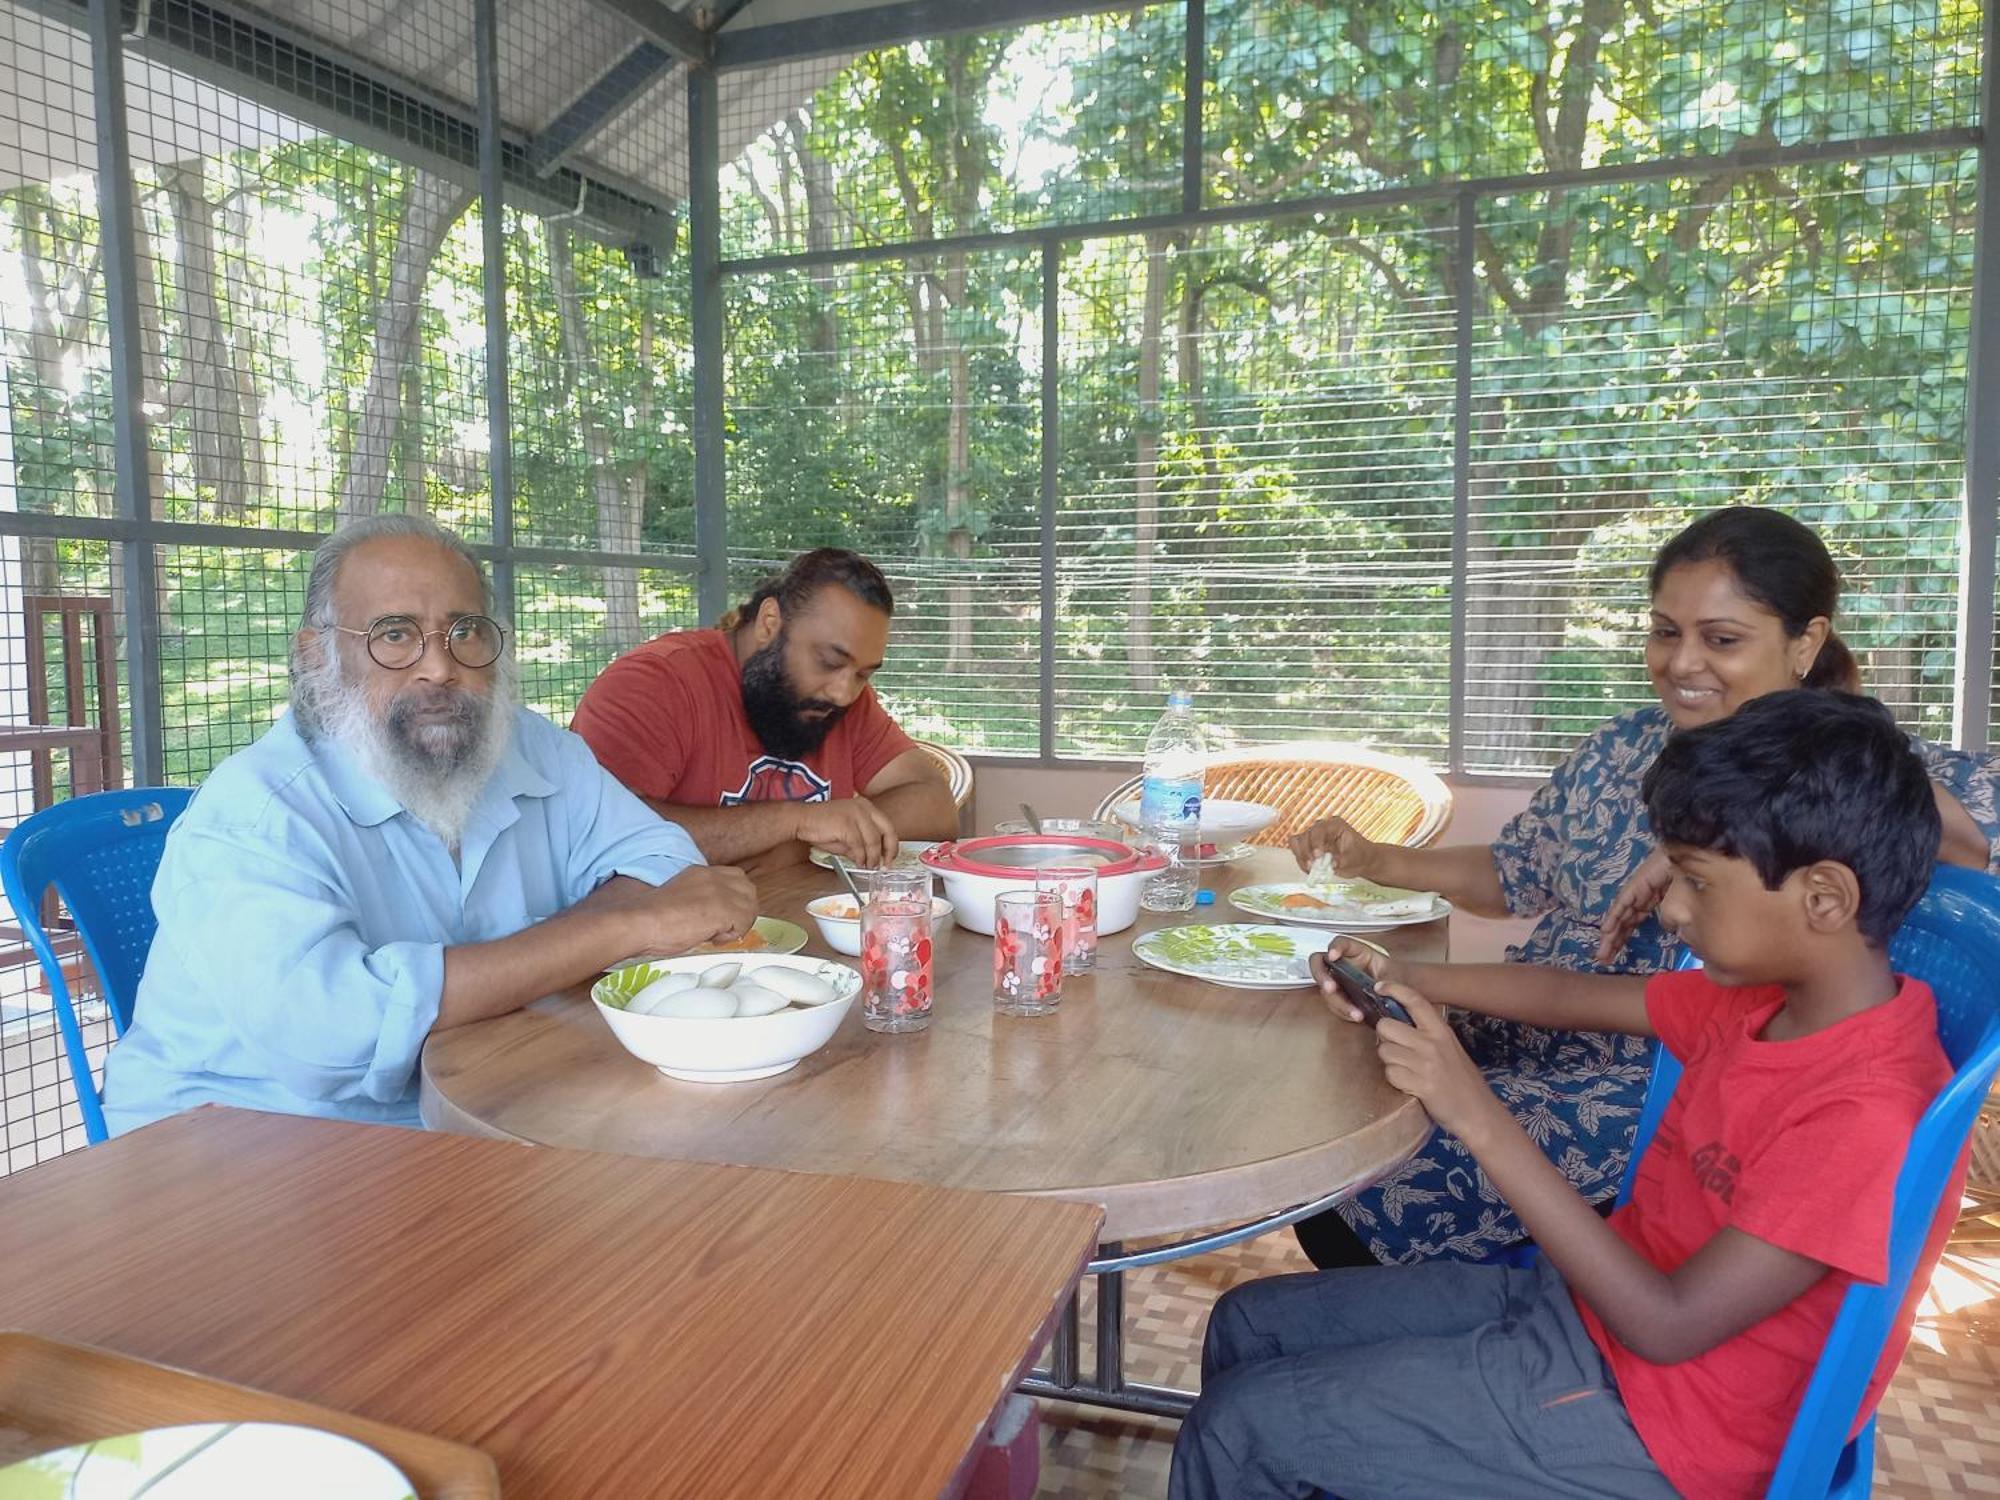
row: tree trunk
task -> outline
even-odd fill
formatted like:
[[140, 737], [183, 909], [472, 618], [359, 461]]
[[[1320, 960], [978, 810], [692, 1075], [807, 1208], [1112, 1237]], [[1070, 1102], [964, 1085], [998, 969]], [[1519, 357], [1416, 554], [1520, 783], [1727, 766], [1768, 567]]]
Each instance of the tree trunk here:
[[378, 309], [373, 340], [373, 359], [358, 415], [353, 425], [347, 469], [338, 504], [338, 518], [342, 521], [377, 512], [387, 485], [400, 412], [403, 371], [415, 353], [421, 323], [422, 297], [429, 269], [447, 233], [470, 204], [472, 192], [420, 168], [411, 168], [391, 263], [389, 283]]
[[[599, 549], [630, 554], [639, 548], [643, 482], [636, 484], [618, 466], [611, 433], [599, 417], [593, 383], [597, 370], [587, 322], [579, 302], [572, 242], [567, 224], [544, 221], [552, 290], [557, 304], [566, 365], [579, 412], [582, 443], [588, 460], [596, 511]], [[640, 643], [637, 572], [623, 568], [602, 569], [606, 608], [604, 634], [607, 646], [620, 653]]]
[[1159, 526], [1158, 462], [1161, 419], [1161, 383], [1170, 240], [1167, 235], [1156, 233], [1146, 236], [1146, 267], [1140, 326], [1134, 465], [1134, 568], [1129, 610], [1128, 661], [1131, 684], [1137, 694], [1157, 693], [1159, 682], [1153, 635], [1153, 581]]
[[[157, 212], [141, 218], [141, 242], [136, 255], [147, 267], [138, 289], [141, 354], [142, 404], [147, 411], [167, 413], [173, 411], [162, 314], [167, 301], [168, 268], [174, 260], [164, 216]], [[149, 418], [146, 451], [149, 506], [155, 519], [166, 514], [167, 481], [165, 444], [153, 429]], [[169, 549], [157, 548], [154, 552], [154, 588], [159, 632], [163, 638], [180, 634], [174, 622], [176, 598], [168, 565]]]
[[[1199, 457], [1201, 480], [1199, 509], [1204, 525], [1214, 526], [1210, 536], [1220, 536], [1224, 480], [1216, 449], [1216, 435], [1206, 396], [1201, 341], [1204, 323], [1204, 302], [1209, 283], [1197, 273], [1199, 258], [1189, 254], [1185, 267], [1177, 321], [1177, 368], [1180, 386]], [[1202, 590], [1203, 615], [1216, 627], [1225, 624], [1232, 601], [1226, 588], [1205, 581]], [[1193, 249], [1190, 241], [1183, 250]]]
[[[785, 125], [803, 188], [806, 212], [805, 230], [808, 251], [818, 254], [834, 248], [834, 229], [837, 209], [832, 165], [811, 150], [804, 121], [795, 113]], [[838, 272], [830, 266], [816, 266], [807, 275], [814, 294], [810, 345], [814, 353], [830, 356], [837, 348], [837, 324], [833, 304]]]
[[404, 510], [410, 513], [426, 513], [428, 509], [426, 470], [423, 368], [419, 357], [410, 359], [404, 366], [402, 385], [403, 412], [399, 430]]
[[[226, 305], [233, 310], [238, 331], [225, 343], [226, 369], [234, 389], [236, 426], [241, 436], [242, 471], [246, 503], [255, 504], [266, 492], [266, 477], [272, 472], [262, 424], [262, 399], [254, 363], [252, 302], [255, 294], [247, 276], [247, 263], [243, 256], [226, 255], [220, 260]], [[240, 240], [246, 237], [246, 228], [224, 226]]]
[[[1504, 556], [1501, 534], [1521, 531], [1520, 519], [1497, 516], [1507, 488], [1497, 453], [1507, 421], [1497, 401], [1476, 401], [1470, 490], [1471, 540], [1476, 566], [1467, 590], [1467, 700], [1478, 699], [1478, 718], [1466, 726], [1466, 747], [1478, 769], [1537, 769], [1539, 671], [1550, 649], [1561, 643], [1572, 600], [1570, 565], [1606, 501], [1600, 494], [1574, 515], [1565, 513], [1578, 504], [1555, 473], [1525, 480], [1551, 499], [1532, 551], [1517, 560]], [[1602, 41], [1622, 23], [1627, 0], [1585, 0], [1556, 73], [1553, 50], [1532, 85], [1530, 103], [1545, 171], [1574, 170], [1584, 164], [1588, 122], [1600, 81]], [[1580, 222], [1558, 190], [1546, 197], [1534, 258], [1517, 285], [1490, 248], [1482, 263], [1482, 280], [1526, 334], [1540, 336], [1569, 316], [1569, 276]], [[1443, 260], [1450, 286], [1458, 284], [1454, 259]]]
[[[57, 395], [63, 388], [63, 365], [74, 340], [75, 324], [89, 312], [94, 269], [81, 271], [61, 255], [64, 238], [55, 222], [56, 211], [45, 188], [23, 188], [17, 196], [22, 253], [21, 262], [28, 295], [28, 420], [41, 435], [59, 431], [68, 421], [67, 413], [60, 409]], [[54, 538], [25, 535], [21, 540], [22, 591], [45, 594], [61, 592], [61, 576]]]
[[179, 379], [170, 387], [167, 410], [187, 420], [198, 507], [210, 503], [219, 516], [240, 516], [248, 506], [243, 433], [237, 386], [216, 292], [215, 207], [206, 197], [201, 163], [167, 167], [162, 178], [174, 221], [173, 263], [179, 330]]
[[[972, 535], [968, 525], [971, 478], [971, 430], [970, 356], [961, 339], [951, 333], [941, 308], [937, 322], [940, 339], [945, 343], [949, 376], [949, 398], [944, 517], [946, 547], [954, 563], [947, 593], [949, 628], [947, 668], [966, 669], [972, 665], [973, 643], [972, 619], [973, 599], [968, 567], [972, 554]], [[947, 256], [946, 289], [950, 306], [963, 306], [969, 286], [965, 252], [955, 250]]]

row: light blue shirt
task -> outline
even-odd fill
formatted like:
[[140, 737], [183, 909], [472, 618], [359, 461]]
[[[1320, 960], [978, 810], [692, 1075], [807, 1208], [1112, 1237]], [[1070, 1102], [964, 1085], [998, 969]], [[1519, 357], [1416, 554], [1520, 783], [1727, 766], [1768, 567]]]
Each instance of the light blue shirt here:
[[415, 1067], [441, 1003], [445, 948], [503, 938], [566, 909], [614, 874], [658, 885], [704, 859], [681, 828], [660, 818], [602, 769], [581, 739], [520, 708], [509, 744], [469, 816], [458, 859], [337, 745], [306, 743], [288, 712], [265, 736], [216, 767], [168, 836], [152, 893], [159, 926], [137, 994], [132, 1028], [110, 1050], [105, 1066], [104, 1113], [114, 1135], [204, 1102], [370, 1122], [418, 1125]]

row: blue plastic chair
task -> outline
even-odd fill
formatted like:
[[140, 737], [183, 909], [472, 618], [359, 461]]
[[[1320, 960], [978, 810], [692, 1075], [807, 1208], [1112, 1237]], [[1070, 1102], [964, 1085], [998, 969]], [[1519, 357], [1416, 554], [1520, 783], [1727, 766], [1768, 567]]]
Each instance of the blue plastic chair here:
[[[1873, 1416], [1850, 1442], [1848, 1435], [1893, 1325], [1920, 1267], [1918, 1263], [1947, 1186], [2000, 1064], [2000, 879], [1960, 868], [1940, 866], [1928, 891], [1891, 942], [1891, 958], [1897, 972], [1925, 980], [1936, 996], [1940, 1042], [1956, 1073], [1920, 1120], [1897, 1179], [1886, 1282], [1879, 1286], [1854, 1284], [1842, 1303], [1766, 1494], [1767, 1500], [1866, 1500], [1872, 1483], [1875, 1424]], [[1681, 1063], [1660, 1046], [1617, 1202], [1629, 1198], [1640, 1157], [1654, 1134], [1681, 1074]]]
[[46, 976], [87, 1138], [95, 1144], [108, 1137], [75, 1006], [41, 914], [44, 895], [52, 884], [70, 914], [105, 997], [118, 1036], [130, 1025], [138, 984], [157, 926], [150, 893], [168, 831], [192, 797], [190, 789], [159, 787], [110, 791], [69, 800], [33, 814], [0, 842], [0, 885]]

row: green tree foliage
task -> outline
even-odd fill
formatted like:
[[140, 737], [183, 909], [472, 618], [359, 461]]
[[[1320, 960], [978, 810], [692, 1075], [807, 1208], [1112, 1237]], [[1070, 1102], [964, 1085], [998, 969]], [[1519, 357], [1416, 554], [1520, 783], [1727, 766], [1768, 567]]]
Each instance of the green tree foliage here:
[[[1271, 210], [1198, 227], [1157, 223], [1065, 242], [1058, 285], [1057, 746], [1067, 753], [1130, 753], [1168, 680], [1192, 680], [1213, 722], [1249, 737], [1345, 735], [1439, 754], [1449, 734], [1454, 427], [1471, 431], [1466, 747], [1475, 767], [1541, 766], [1599, 716], [1638, 698], [1639, 577], [1650, 549], [1693, 512], [1735, 499], [1784, 506], [1824, 528], [1854, 583], [1845, 621], [1876, 687], [1914, 727], [1939, 733], [1948, 719], [1975, 157], [1957, 149], [1770, 168], [1741, 153], [1962, 126], [1976, 119], [1980, 12], [1972, 0], [1451, 0], [1447, 3], [1209, 0], [1200, 168], [1207, 204]], [[909, 722], [974, 747], [1036, 748], [1041, 578], [1042, 261], [1038, 245], [938, 249], [929, 240], [1169, 214], [1182, 206], [1184, 11], [1166, 3], [1001, 33], [960, 35], [862, 55], [784, 113], [725, 171], [724, 246], [731, 255], [903, 246], [886, 257], [727, 279], [728, 519], [736, 584], [815, 543], [856, 545], [890, 567], [903, 601], [885, 689]], [[151, 490], [161, 517], [313, 530], [371, 508], [424, 508], [479, 537], [489, 508], [478, 212], [461, 186], [345, 143], [318, 137], [145, 173], [140, 183]], [[692, 387], [684, 245], [663, 245], [656, 279], [566, 226], [510, 213], [505, 230], [518, 539], [534, 546], [691, 555]], [[0, 312], [17, 505], [90, 516], [111, 511], [110, 415], [96, 218], [87, 182], [0, 194]], [[183, 549], [161, 566], [172, 736], [188, 775], [252, 735], [283, 697], [282, 642], [298, 606], [294, 555]], [[530, 699], [559, 718], [608, 656], [653, 630], [694, 622], [686, 573], [524, 568], [517, 612]], [[1634, 182], [1481, 193], [1469, 265], [1461, 261], [1457, 183], [1694, 157], [1710, 165]], [[115, 588], [102, 546], [33, 544], [22, 559], [36, 587]], [[1472, 400], [1456, 409], [1457, 294], [1472, 283]], [[1411, 189], [1409, 202], [1326, 200]]]

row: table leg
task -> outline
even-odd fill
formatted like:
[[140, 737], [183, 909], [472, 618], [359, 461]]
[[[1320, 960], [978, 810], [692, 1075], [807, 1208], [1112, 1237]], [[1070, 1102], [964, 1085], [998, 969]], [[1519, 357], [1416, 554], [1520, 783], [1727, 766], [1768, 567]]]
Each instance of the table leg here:
[[[1102, 1244], [1092, 1265], [1097, 1287], [1094, 1331], [1096, 1359], [1089, 1380], [1082, 1377], [1078, 1366], [1079, 1316], [1077, 1299], [1070, 1299], [1051, 1343], [1050, 1369], [1046, 1375], [1038, 1372], [1016, 1387], [1021, 1392], [1040, 1397], [1179, 1420], [1192, 1406], [1196, 1393], [1125, 1381], [1123, 1367], [1123, 1267], [1117, 1263], [1123, 1248], [1117, 1243]], [[1109, 1269], [1093, 1269], [1108, 1261]]]
[[1246, 1241], [1331, 1207], [1378, 1179], [1372, 1177], [1350, 1184], [1313, 1202], [1301, 1204], [1257, 1221], [1128, 1254], [1118, 1242], [1105, 1243], [1085, 1269], [1097, 1282], [1096, 1361], [1089, 1381], [1082, 1380], [1078, 1367], [1079, 1317], [1077, 1298], [1070, 1298], [1051, 1344], [1050, 1368], [1046, 1375], [1038, 1370], [1016, 1388], [1024, 1394], [1178, 1420], [1190, 1410], [1198, 1393], [1125, 1380], [1123, 1372], [1123, 1275], [1127, 1271], [1199, 1255]]
[[1063, 1310], [1051, 1345], [1049, 1378], [1044, 1383], [1060, 1391], [1074, 1390], [1079, 1384], [1079, 1351], [1080, 1313], [1078, 1296], [1073, 1292]]
[[[1095, 1313], [1096, 1357], [1094, 1371], [1097, 1389], [1106, 1394], [1116, 1394], [1124, 1385], [1123, 1356], [1123, 1271], [1113, 1270], [1096, 1277], [1097, 1295]], [[1099, 1259], [1115, 1257], [1123, 1249], [1117, 1243], [1100, 1246]]]

